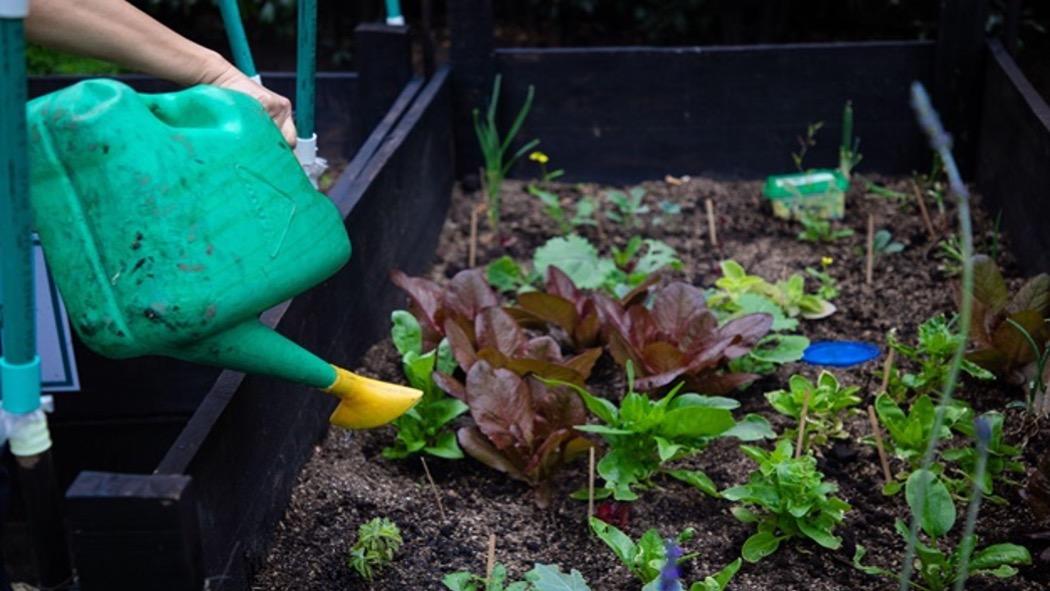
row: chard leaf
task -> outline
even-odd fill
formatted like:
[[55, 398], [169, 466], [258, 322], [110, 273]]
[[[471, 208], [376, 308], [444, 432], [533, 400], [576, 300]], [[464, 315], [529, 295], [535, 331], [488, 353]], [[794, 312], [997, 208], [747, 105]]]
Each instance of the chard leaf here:
[[666, 472], [671, 476], [683, 482], [712, 497], [717, 498], [721, 496], [714, 482], [703, 472], [696, 470], [671, 470]]
[[1008, 543], [1002, 543], [985, 547], [974, 554], [969, 567], [974, 571], [994, 569], [1004, 565], [1028, 565], [1032, 563], [1031, 553], [1025, 547]]
[[757, 562], [775, 552], [779, 547], [782, 538], [777, 536], [770, 532], [760, 531], [747, 538], [741, 550], [741, 554], [744, 560], [751, 563]]
[[526, 580], [531, 583], [535, 591], [591, 591], [580, 573], [574, 569], [568, 574], [564, 573], [555, 565], [536, 564], [534, 568], [525, 575]]
[[556, 267], [565, 273], [577, 287], [584, 289], [597, 289], [601, 286], [611, 271], [615, 269], [613, 263], [606, 259], [601, 259], [593, 245], [584, 238], [576, 234], [565, 237], [553, 238], [535, 251], [533, 264], [539, 275], [545, 275], [549, 266]]
[[403, 358], [409, 355], [422, 355], [422, 330], [418, 321], [412, 314], [404, 310], [395, 310], [391, 315], [392, 326], [391, 331], [392, 340], [396, 348]]
[[[936, 475], [929, 471], [920, 469], [912, 473], [905, 486], [905, 492], [908, 504], [913, 514], [920, 516], [920, 524], [924, 532], [933, 538], [939, 538], [945, 535], [954, 525], [956, 517], [956, 508], [947, 487]], [[920, 496], [920, 487], [924, 493]]]
[[669, 439], [686, 438], [710, 437], [721, 434], [734, 426], [732, 415], [729, 410], [691, 406], [668, 411], [664, 416], [659, 428], [659, 434]]

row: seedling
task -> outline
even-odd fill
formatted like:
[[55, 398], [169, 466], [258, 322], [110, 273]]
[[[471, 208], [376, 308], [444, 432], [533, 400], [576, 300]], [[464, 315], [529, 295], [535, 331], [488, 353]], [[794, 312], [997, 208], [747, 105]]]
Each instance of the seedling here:
[[695, 553], [683, 554], [679, 546], [694, 538], [696, 531], [689, 527], [672, 539], [664, 540], [656, 529], [648, 529], [636, 542], [618, 528], [597, 518], [590, 518], [590, 528], [616, 555], [624, 566], [644, 585], [641, 591], [685, 591], [723, 591], [741, 566], [740, 558], [734, 561], [718, 572], [687, 587], [680, 580], [677, 566], [697, 556]]
[[491, 230], [498, 233], [501, 214], [502, 185], [507, 173], [520, 158], [540, 143], [536, 138], [527, 142], [511, 153], [511, 146], [519, 132], [530, 109], [534, 98], [534, 87], [530, 85], [525, 99], [505, 137], [501, 139], [496, 120], [502, 76], [497, 74], [494, 81], [492, 93], [483, 121], [477, 108], [473, 112], [474, 127], [484, 161], [484, 187], [488, 204], [488, 216]]
[[842, 138], [839, 150], [839, 171], [843, 177], [850, 180], [852, 171], [862, 160], [862, 156], [858, 151], [860, 142], [859, 138], [853, 138], [853, 110], [851, 101], [847, 101], [844, 107], [842, 119]]
[[881, 229], [874, 233], [873, 248], [874, 253], [878, 256], [899, 253], [904, 249], [904, 244], [894, 240], [892, 234], [887, 230]]
[[[804, 269], [807, 275], [815, 279], [820, 283], [815, 293], [819, 298], [829, 301], [837, 298], [840, 293], [837, 281], [827, 270], [831, 263], [831, 257], [823, 257], [821, 262], [822, 266], [819, 270], [810, 266]], [[828, 263], [824, 264], [825, 259]]]
[[[798, 421], [801, 421], [803, 404], [808, 400], [808, 411], [806, 415], [806, 431], [807, 437], [804, 441], [815, 446], [824, 446], [833, 438], [843, 439], [849, 437], [843, 426], [843, 418], [851, 408], [859, 404], [861, 400], [857, 393], [860, 387], [842, 387], [834, 375], [826, 371], [822, 371], [814, 383], [802, 376], [797, 374], [790, 377], [788, 390], [778, 390], [766, 393], [766, 398], [777, 411]], [[783, 437], [794, 437], [795, 429], [784, 432]]]
[[[896, 400], [904, 400], [910, 397], [934, 394], [944, 386], [952, 366], [952, 356], [959, 347], [965, 346], [965, 340], [958, 330], [958, 319], [937, 315], [929, 319], [919, 326], [917, 344], [913, 346], [908, 345], [898, 339], [895, 331], [890, 331], [887, 336], [887, 344], [902, 358], [919, 365], [918, 373], [906, 372], [897, 367], [890, 370], [887, 392]], [[965, 359], [961, 361], [961, 370], [973, 378], [985, 380], [994, 379], [994, 375], [973, 362]]]
[[548, 171], [547, 166], [550, 160], [548, 155], [540, 151], [535, 151], [529, 154], [529, 160], [537, 163], [540, 168], [541, 174], [540, 183], [546, 185], [552, 181], [564, 175], [564, 169], [557, 169], [552, 171]]
[[803, 241], [821, 243], [832, 243], [838, 240], [852, 236], [855, 232], [849, 228], [833, 228], [832, 223], [828, 220], [804, 214], [798, 218], [803, 228], [803, 229], [797, 236], [798, 239]]
[[403, 542], [400, 530], [395, 523], [385, 517], [377, 517], [361, 525], [358, 531], [358, 537], [349, 552], [348, 564], [363, 578], [368, 582], [372, 582], [379, 571], [392, 562]]
[[816, 136], [824, 124], [823, 120], [813, 123], [809, 123], [806, 128], [805, 134], [796, 138], [799, 145], [799, 150], [796, 154], [794, 151], [791, 155], [796, 168], [800, 172], [804, 172], [803, 166], [803, 162], [810, 148], [816, 146]]
[[436, 386], [433, 377], [434, 372], [450, 374], [456, 369], [456, 363], [447, 340], [443, 338], [437, 348], [423, 354], [422, 328], [417, 319], [407, 311], [398, 310], [392, 313], [391, 338], [402, 357], [403, 371], [410, 385], [422, 391], [423, 395], [419, 403], [392, 423], [398, 433], [394, 445], [383, 450], [383, 456], [389, 459], [401, 459], [416, 453], [424, 453], [448, 459], [459, 459], [464, 456], [449, 425], [454, 419], [467, 411], [467, 406], [462, 401], [449, 397]]
[[625, 193], [621, 191], [611, 190], [606, 193], [606, 199], [616, 208], [606, 212], [606, 216], [611, 220], [628, 228], [636, 228], [641, 226], [640, 216], [649, 212], [650, 208], [642, 203], [646, 193], [642, 187], [632, 187]]

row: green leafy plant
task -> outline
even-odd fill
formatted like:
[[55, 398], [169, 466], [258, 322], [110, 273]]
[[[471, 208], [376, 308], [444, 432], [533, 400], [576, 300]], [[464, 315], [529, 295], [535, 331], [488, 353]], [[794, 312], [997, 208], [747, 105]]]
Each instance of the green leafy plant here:
[[660, 241], [632, 238], [624, 250], [614, 250], [612, 258], [600, 256], [597, 249], [586, 239], [576, 234], [551, 239], [534, 252], [533, 267], [537, 277], [545, 276], [547, 269], [553, 266], [561, 269], [580, 289], [601, 289], [620, 298], [635, 288], [645, 283], [653, 274], [665, 269], [681, 269], [681, 262], [673, 248]]
[[888, 230], [880, 229], [873, 236], [873, 253], [878, 256], [898, 253], [904, 250], [904, 244], [893, 240], [893, 236]]
[[554, 221], [562, 235], [570, 234], [575, 227], [597, 224], [593, 217], [595, 208], [593, 200], [589, 198], [584, 198], [577, 201], [574, 215], [570, 218], [568, 212], [562, 204], [559, 196], [551, 191], [545, 190], [535, 185], [529, 185], [527, 191], [542, 202], [544, 211], [549, 218]]
[[851, 506], [832, 494], [838, 490], [836, 484], [823, 481], [823, 474], [817, 470], [815, 458], [809, 454], [793, 459], [793, 447], [790, 441], [782, 438], [773, 451], [742, 445], [741, 450], [758, 464], [758, 469], [752, 472], [748, 484], [732, 487], [721, 492], [723, 498], [742, 503], [733, 508], [734, 517], [745, 523], [756, 523], [757, 531], [746, 540], [741, 551], [742, 558], [749, 562], [757, 562], [776, 551], [782, 542], [797, 537], [809, 538], [821, 546], [832, 550], [840, 548], [841, 539], [833, 534], [835, 529]]
[[[875, 407], [880, 423], [887, 429], [892, 450], [898, 458], [905, 461], [910, 473], [922, 466], [923, 455], [928, 447], [934, 429], [936, 408], [930, 397], [924, 395], [915, 400], [907, 413], [884, 393], [876, 398]], [[988, 412], [980, 416], [988, 431], [986, 467], [982, 471], [978, 486], [983, 495], [999, 504], [1006, 500], [994, 495], [994, 483], [1019, 484], [1009, 479], [1011, 474], [1024, 474], [1024, 467], [1016, 460], [1021, 450], [1006, 443], [1003, 436], [1003, 416], [997, 412]], [[927, 469], [941, 479], [956, 498], [967, 498], [977, 476], [977, 450], [972, 446], [962, 446], [943, 450], [938, 461], [934, 461]], [[953, 432], [972, 438], [974, 434], [974, 412], [965, 402], [955, 400], [945, 408], [938, 439], [946, 440], [951, 438]], [[896, 494], [902, 488], [899, 480], [885, 484], [884, 494]]]
[[468, 572], [459, 572], [448, 574], [443, 578], [442, 583], [448, 591], [591, 591], [580, 573], [574, 569], [567, 575], [556, 565], [535, 564], [533, 569], [526, 573], [524, 581], [509, 582], [506, 566], [497, 562], [493, 568], [491, 576], [487, 578]]
[[533, 270], [524, 268], [510, 256], [505, 255], [488, 263], [485, 269], [486, 278], [490, 285], [501, 292], [522, 293], [533, 291], [542, 278]]
[[746, 294], [756, 294], [770, 300], [788, 316], [792, 318], [799, 316], [809, 319], [825, 318], [835, 312], [836, 308], [828, 301], [814, 294], [805, 293], [805, 279], [800, 273], [793, 274], [786, 280], [773, 284], [756, 275], [749, 275], [740, 264], [732, 260], [727, 260], [719, 263], [723, 274], [715, 283], [715, 289], [709, 293], [709, 303], [712, 308], [731, 314], [740, 310], [742, 296]]
[[608, 349], [613, 358], [624, 368], [630, 360], [640, 377], [636, 386], [641, 391], [652, 391], [683, 380], [689, 389], [706, 394], [724, 394], [753, 381], [757, 375], [727, 372], [729, 361], [746, 356], [770, 330], [774, 318], [768, 314], [752, 314], [736, 318], [720, 325], [715, 315], [707, 308], [702, 291], [687, 283], [673, 282], [651, 291], [651, 305], [636, 300], [625, 306], [606, 297], [595, 298], [604, 323]]
[[[644, 586], [642, 591], [670, 591], [670, 589], [696, 591], [723, 591], [741, 566], [741, 560], [737, 559], [715, 574], [708, 576], [702, 581], [687, 587], [678, 580], [669, 581], [663, 576], [669, 559], [667, 545], [656, 529], [649, 529], [636, 542], [618, 528], [592, 516], [589, 521], [591, 529], [614, 553], [621, 562]], [[695, 537], [695, 530], [688, 528], [674, 538], [673, 544], [680, 545]], [[675, 557], [675, 564], [682, 564], [696, 555], [686, 554]]]
[[642, 203], [647, 192], [641, 187], [633, 187], [626, 192], [615, 190], [611, 190], [606, 193], [606, 199], [613, 205], [613, 209], [606, 211], [606, 217], [612, 221], [629, 228], [636, 228], [641, 226], [641, 220], [639, 216], [650, 212], [650, 208]]
[[520, 158], [538, 145], [539, 140], [533, 139], [511, 152], [511, 145], [519, 132], [530, 109], [534, 98], [534, 87], [530, 85], [524, 102], [514, 119], [504, 138], [501, 139], [496, 120], [501, 86], [501, 76], [497, 74], [493, 83], [493, 89], [483, 120], [478, 109], [474, 109], [473, 114], [474, 128], [484, 160], [484, 187], [488, 204], [488, 218], [492, 232], [498, 232], [501, 214], [502, 185], [507, 173]]
[[810, 148], [816, 146], [816, 136], [824, 124], [823, 120], [817, 122], [808, 124], [804, 136], [798, 136], [797, 139], [799, 146], [799, 152], [791, 154], [795, 166], [799, 172], [804, 172], [803, 166], [803, 162]]
[[799, 240], [810, 242], [831, 243], [836, 241], [853, 235], [854, 231], [849, 228], [833, 228], [831, 221], [824, 219], [808, 215], [803, 215], [798, 218], [803, 230], [796, 235]]
[[592, 444], [574, 429], [586, 423], [586, 412], [579, 398], [563, 388], [549, 385], [530, 373], [525, 378], [510, 370], [495, 367], [482, 359], [472, 364], [463, 385], [450, 378], [442, 383], [448, 392], [468, 405], [475, 425], [460, 428], [457, 434], [460, 445], [472, 457], [490, 467], [533, 487], [537, 504], [544, 507], [550, 503], [550, 482], [562, 466], [590, 448]]
[[436, 349], [423, 353], [422, 342], [422, 329], [417, 319], [406, 310], [396, 310], [391, 317], [392, 323], [391, 336], [394, 344], [401, 356], [404, 373], [410, 385], [424, 392], [421, 400], [410, 410], [393, 422], [397, 435], [394, 445], [383, 450], [383, 456], [389, 459], [399, 459], [421, 452], [448, 459], [461, 459], [463, 455], [449, 426], [452, 421], [467, 411], [467, 406], [461, 401], [447, 396], [438, 388], [432, 376], [435, 371], [450, 375], [457, 367], [447, 340], [442, 340]]
[[[801, 418], [803, 408], [807, 408], [804, 446], [811, 444], [819, 447], [827, 444], [830, 438], [848, 438], [849, 434], [844, 430], [843, 419], [847, 412], [862, 401], [857, 394], [859, 387], [844, 387], [840, 385], [837, 378], [829, 372], [823, 370], [814, 383], [798, 373], [790, 377], [788, 390], [777, 390], [766, 393], [766, 397], [774, 409], [798, 422]], [[783, 436], [793, 439], [797, 430], [793, 429], [785, 432]]]
[[953, 233], [940, 240], [937, 245], [937, 256], [941, 261], [941, 268], [946, 275], [950, 277], [958, 276], [962, 272], [963, 266], [964, 256], [958, 235]]
[[[576, 430], [600, 435], [609, 447], [595, 468], [606, 485], [594, 490], [595, 498], [613, 497], [616, 501], [631, 501], [639, 499], [637, 491], [651, 489], [656, 475], [665, 474], [682, 481], [711, 496], [717, 496], [717, 487], [702, 471], [669, 468], [670, 463], [699, 453], [716, 437], [731, 436], [748, 441], [775, 436], [767, 422], [758, 415], [749, 415], [740, 423], [734, 421], [731, 411], [740, 405], [736, 400], [688, 393], [679, 394], [680, 385], [656, 401], [636, 390], [632, 364], [628, 364], [627, 374], [628, 390], [618, 408], [610, 401], [594, 396], [581, 387], [573, 386], [590, 412], [601, 420], [602, 424], [578, 426]], [[573, 497], [587, 499], [587, 490], [576, 492]]]
[[840, 293], [836, 279], [826, 270], [831, 263], [831, 257], [823, 257], [821, 261], [821, 269], [810, 267], [805, 268], [806, 274], [818, 281], [819, 285], [815, 295], [822, 299], [829, 301], [837, 298]]
[[[936, 407], [929, 395], [923, 395], [914, 400], [907, 413], [886, 394], [880, 394], [875, 400], [875, 410], [881, 424], [888, 431], [891, 450], [898, 458], [906, 462], [910, 472], [920, 467], [934, 431]], [[943, 417], [937, 435], [937, 439], [946, 439], [951, 437], [951, 427], [967, 417], [972, 416], [972, 412], [964, 402], [955, 400], [944, 409]], [[895, 481], [885, 484], [884, 494], [895, 494], [901, 490], [900, 482]], [[944, 465], [936, 461], [928, 468], [936, 474], [943, 473]]]
[[[916, 346], [908, 345], [898, 339], [895, 331], [891, 331], [887, 336], [887, 344], [897, 352], [901, 359], [909, 360], [920, 368], [917, 373], [908, 372], [901, 369], [899, 364], [891, 369], [887, 390], [896, 400], [904, 400], [911, 396], [918, 396], [934, 394], [943, 388], [951, 368], [953, 354], [965, 342], [958, 330], [956, 317], [949, 319], [942, 315], [935, 315], [918, 326], [918, 337]], [[975, 379], [989, 380], [994, 379], [994, 375], [969, 360], [962, 360], [961, 370]]]
[[403, 542], [400, 530], [396, 524], [387, 518], [377, 517], [359, 526], [357, 539], [349, 551], [348, 564], [353, 569], [364, 579], [371, 582], [381, 569], [393, 561]]
[[[913, 515], [920, 515], [920, 527], [930, 541], [925, 542], [911, 532], [904, 521], [896, 519], [895, 530], [916, 549], [917, 580], [910, 583], [922, 591], [944, 591], [953, 587], [960, 590], [968, 575], [988, 575], [1003, 579], [1017, 575], [1017, 566], [1031, 564], [1031, 554], [1022, 546], [1007, 543], [991, 545], [977, 550], [978, 538], [972, 534], [965, 535], [954, 551], [942, 550], [947, 544], [945, 537], [955, 524], [956, 516], [955, 506], [947, 487], [928, 471], [917, 470], [909, 477], [906, 489], [906, 496]], [[896, 572], [878, 566], [864, 565], [862, 560], [866, 553], [865, 546], [857, 544], [853, 560], [855, 567], [868, 574], [895, 580], [899, 577]]]

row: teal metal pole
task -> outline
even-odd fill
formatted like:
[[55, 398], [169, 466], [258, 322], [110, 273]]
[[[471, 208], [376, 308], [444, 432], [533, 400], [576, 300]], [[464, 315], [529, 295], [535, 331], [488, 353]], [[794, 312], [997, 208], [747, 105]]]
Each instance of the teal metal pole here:
[[218, 4], [227, 34], [235, 64], [246, 76], [253, 77], [258, 77], [239, 10], [238, 0], [219, 0]]
[[35, 411], [40, 406], [39, 363], [36, 352], [34, 281], [31, 236], [25, 107], [27, 97], [26, 82], [24, 28], [21, 18], [0, 18], [0, 150], [0, 265], [2, 280], [3, 321], [0, 372], [2, 379], [3, 410], [10, 413], [23, 414]]
[[27, 150], [25, 41], [23, 20], [27, 14], [28, 0], [0, 0], [0, 274], [3, 309], [0, 317], [3, 349], [0, 358], [0, 395], [2, 399], [2, 416], [11, 450], [16, 459], [17, 476], [29, 529], [29, 548], [36, 566], [37, 587], [57, 588], [68, 584], [73, 579], [61, 510], [62, 497], [55, 475], [46, 418], [41, 410], [39, 358], [36, 353], [34, 280]]
[[399, 26], [403, 26], [405, 23], [404, 18], [402, 14], [399, 0], [386, 0], [385, 5], [386, 3], [387, 17], [386, 22], [388, 25]]
[[315, 115], [314, 105], [315, 97], [316, 53], [316, 23], [317, 9], [316, 0], [299, 0], [298, 11], [297, 35], [298, 39], [297, 56], [295, 122], [299, 138], [310, 140], [314, 133]]

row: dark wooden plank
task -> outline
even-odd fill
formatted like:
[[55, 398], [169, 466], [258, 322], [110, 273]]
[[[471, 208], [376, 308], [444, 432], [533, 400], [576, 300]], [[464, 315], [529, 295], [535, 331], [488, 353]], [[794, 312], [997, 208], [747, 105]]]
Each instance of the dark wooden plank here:
[[[396, 266], [418, 274], [424, 269], [436, 247], [437, 237], [450, 195], [453, 171], [447, 70], [442, 70], [425, 86], [361, 173], [370, 180], [362, 188], [352, 182], [347, 191], [362, 190], [346, 220], [355, 251], [349, 264], [325, 283], [292, 300], [277, 322], [276, 329], [330, 361], [352, 367], [368, 347], [388, 331], [389, 311], [402, 303], [401, 294], [386, 281], [389, 269]], [[299, 469], [324, 431], [334, 401], [320, 392], [271, 379], [225, 372], [156, 473], [183, 472], [193, 477], [197, 492], [204, 567], [210, 589], [245, 589], [252, 569], [261, 561], [274, 527], [284, 508]], [[348, 202], [349, 196], [333, 195], [338, 204]]]
[[986, 64], [984, 83], [984, 109], [981, 119], [980, 142], [977, 165], [977, 183], [986, 208], [994, 214], [1001, 212], [1003, 228], [1009, 236], [1012, 249], [1027, 273], [1050, 272], [1050, 232], [1046, 231], [1045, 220], [1050, 219], [1050, 201], [1046, 198], [1050, 185], [1050, 105], [1029, 82], [1003, 45], [996, 39], [988, 43], [989, 58]]
[[381, 23], [364, 23], [357, 26], [354, 31], [356, 51], [354, 56], [356, 68], [361, 79], [358, 87], [357, 114], [358, 124], [365, 130], [372, 130], [382, 119], [405, 86], [413, 76], [411, 35], [407, 26], [392, 26]]
[[[826, 122], [806, 163], [811, 166], [836, 164], [842, 108], [846, 100], [854, 101], [855, 127], [864, 157], [860, 170], [904, 174], [925, 164], [928, 153], [908, 105], [908, 86], [914, 80], [930, 80], [935, 46], [928, 42], [879, 42], [871, 43], [729, 47], [553, 49], [510, 49], [496, 51], [497, 64], [505, 82], [500, 107], [504, 130], [524, 99], [528, 85], [536, 85], [536, 100], [518, 141], [539, 138], [556, 167], [566, 169], [566, 179], [623, 183], [672, 174], [709, 174], [717, 176], [757, 177], [793, 169], [790, 153], [798, 149], [796, 139], [810, 121]], [[515, 172], [520, 176], [536, 176], [535, 168], [525, 161]]]
[[495, 73], [493, 28], [494, 24], [492, 2], [488, 0], [458, 0], [447, 3], [447, 18], [450, 40], [449, 59], [452, 66], [452, 87], [456, 164], [457, 176], [477, 173], [482, 161], [472, 124], [472, 111], [476, 108], [484, 108], [490, 94]]
[[73, 549], [77, 565], [80, 589], [84, 591], [123, 589], [145, 589], [188, 591], [201, 589], [203, 582], [200, 551], [200, 537], [191, 477], [177, 475], [138, 475], [95, 472], [83, 472], [67, 492], [66, 499]]
[[942, 0], [938, 29], [935, 76], [932, 90], [935, 104], [946, 127], [953, 137], [953, 154], [963, 174], [969, 174], [972, 170], [977, 148], [977, 137], [982, 94], [981, 85], [987, 17], [987, 0]]

